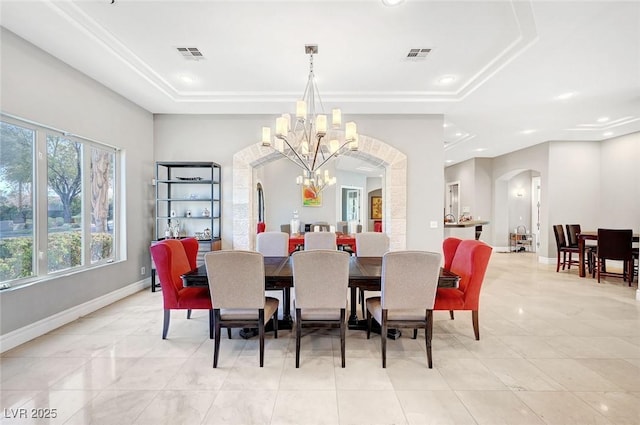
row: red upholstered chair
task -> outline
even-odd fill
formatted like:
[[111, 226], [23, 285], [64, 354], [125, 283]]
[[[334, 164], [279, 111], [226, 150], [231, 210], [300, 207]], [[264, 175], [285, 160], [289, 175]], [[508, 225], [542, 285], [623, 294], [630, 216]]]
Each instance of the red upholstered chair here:
[[449, 237], [443, 241], [444, 269], [449, 270], [451, 269], [451, 264], [457, 249], [462, 239], [457, 238], [453, 237]]
[[150, 249], [161, 285], [164, 305], [164, 318], [162, 338], [166, 339], [170, 321], [170, 311], [178, 309], [188, 310], [187, 318], [190, 318], [190, 309], [204, 309], [209, 310], [210, 326], [210, 337], [214, 336], [211, 324], [213, 317], [212, 306], [208, 288], [204, 287], [183, 287], [181, 275], [195, 268], [198, 248], [198, 241], [193, 238], [180, 239], [182, 240], [172, 239], [163, 240], [153, 245]]
[[258, 222], [257, 225], [257, 234], [265, 232], [266, 227], [266, 223], [262, 222]]
[[449, 310], [452, 320], [454, 310], [471, 310], [475, 339], [479, 341], [479, 328], [478, 315], [480, 291], [491, 254], [492, 248], [483, 242], [475, 240], [461, 240], [454, 238], [447, 238], [443, 243], [443, 247], [445, 259], [445, 268], [458, 275], [460, 279], [458, 288], [438, 288], [435, 303], [434, 310]]

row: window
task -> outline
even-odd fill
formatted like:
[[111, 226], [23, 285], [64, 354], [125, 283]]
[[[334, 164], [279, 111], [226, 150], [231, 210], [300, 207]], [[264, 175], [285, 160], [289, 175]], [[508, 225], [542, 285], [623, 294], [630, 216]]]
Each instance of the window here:
[[13, 285], [32, 281], [61, 271], [80, 270], [118, 259], [116, 239], [118, 225], [115, 213], [119, 195], [116, 189], [116, 178], [119, 165], [119, 152], [114, 148], [74, 136], [70, 136], [46, 127], [3, 116], [0, 126], [0, 283]]

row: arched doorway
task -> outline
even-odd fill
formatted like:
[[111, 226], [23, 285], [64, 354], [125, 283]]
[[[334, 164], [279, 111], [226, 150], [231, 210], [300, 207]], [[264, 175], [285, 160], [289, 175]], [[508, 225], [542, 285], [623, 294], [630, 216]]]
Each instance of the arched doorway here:
[[[349, 152], [345, 154], [355, 156], [385, 168], [383, 187], [385, 201], [383, 205], [384, 211], [384, 219], [383, 228], [390, 238], [390, 249], [395, 250], [401, 250], [406, 248], [406, 227], [407, 159], [406, 155], [393, 147], [377, 139], [361, 135], [359, 139], [359, 150], [355, 152]], [[263, 147], [259, 144], [254, 144], [236, 153], [233, 157], [233, 195], [232, 199], [233, 229], [233, 249], [254, 249], [256, 228], [251, 224], [256, 222], [257, 216], [256, 202], [254, 201], [256, 182], [256, 176], [255, 167], [282, 158], [279, 154], [268, 148]]]

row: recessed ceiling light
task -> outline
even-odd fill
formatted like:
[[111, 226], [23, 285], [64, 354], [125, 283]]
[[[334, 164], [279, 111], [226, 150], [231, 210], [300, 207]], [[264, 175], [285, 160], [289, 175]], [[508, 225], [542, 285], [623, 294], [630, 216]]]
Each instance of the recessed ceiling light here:
[[402, 3], [403, 3], [404, 0], [382, 0], [383, 5], [388, 6], [396, 6]]
[[465, 134], [461, 132], [457, 132], [456, 134], [455, 132], [455, 136], [460, 137], [464, 135]]
[[474, 150], [477, 152], [481, 152], [486, 150], [486, 148], [478, 148]]
[[610, 118], [608, 117], [601, 117], [597, 119], [597, 122], [602, 123], [609, 121]]
[[445, 121], [443, 124], [443, 128], [446, 128], [450, 126], [450, 124], [446, 123]]
[[608, 132], [604, 132], [603, 135], [604, 136], [606, 137], [614, 135], [613, 134], [613, 132], [609, 131]]
[[573, 97], [577, 93], [573, 92], [566, 92], [568, 93], [564, 93], [555, 97], [556, 100], [567, 100]]
[[441, 77], [438, 81], [438, 84], [443, 85], [447, 85], [453, 83], [456, 79], [456, 77], [449, 75]]
[[534, 133], [537, 130], [531, 129], [526, 129], [524, 130], [523, 130], [519, 133], [526, 135]]
[[452, 163], [454, 161], [450, 159], [449, 159], [444, 162], [448, 163]]
[[180, 75], [179, 78], [183, 82], [191, 84], [191, 83], [195, 82], [195, 79], [187, 75]]

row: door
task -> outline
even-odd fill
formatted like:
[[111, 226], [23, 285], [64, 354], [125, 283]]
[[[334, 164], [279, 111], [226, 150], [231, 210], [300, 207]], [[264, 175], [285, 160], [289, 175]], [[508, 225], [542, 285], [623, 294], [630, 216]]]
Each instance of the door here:
[[460, 197], [459, 199], [460, 181], [455, 182], [447, 183], [447, 188], [446, 193], [447, 199], [446, 204], [447, 206], [446, 215], [452, 215], [454, 223], [459, 221], [460, 215]]

